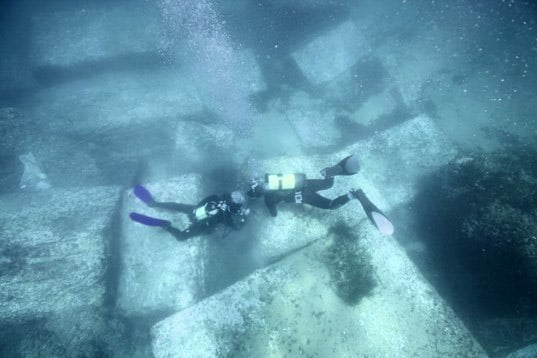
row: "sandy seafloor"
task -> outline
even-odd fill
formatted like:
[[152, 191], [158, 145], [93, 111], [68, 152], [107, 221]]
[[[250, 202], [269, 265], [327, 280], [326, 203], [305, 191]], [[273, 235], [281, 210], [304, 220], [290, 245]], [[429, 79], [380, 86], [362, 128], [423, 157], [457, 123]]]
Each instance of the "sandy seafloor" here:
[[[537, 357], [537, 4], [520, 0], [353, 0], [125, 0], [45, 1], [2, 1], [0, 14], [0, 357]], [[243, 230], [228, 232], [219, 227], [214, 233], [179, 242], [163, 230], [132, 223], [127, 216], [131, 210], [171, 220], [180, 228], [187, 224], [184, 217], [146, 207], [132, 193], [133, 184], [144, 183], [157, 199], [194, 204], [209, 194], [248, 189], [249, 180], [265, 173], [304, 172], [308, 178], [320, 178], [319, 170], [353, 153], [360, 159], [361, 171], [354, 176], [336, 177], [334, 188], [321, 193], [331, 198], [359, 187], [392, 219], [396, 232], [390, 237], [379, 235], [355, 200], [334, 211], [282, 203], [278, 217], [271, 217], [262, 201], [248, 200], [251, 215]]]

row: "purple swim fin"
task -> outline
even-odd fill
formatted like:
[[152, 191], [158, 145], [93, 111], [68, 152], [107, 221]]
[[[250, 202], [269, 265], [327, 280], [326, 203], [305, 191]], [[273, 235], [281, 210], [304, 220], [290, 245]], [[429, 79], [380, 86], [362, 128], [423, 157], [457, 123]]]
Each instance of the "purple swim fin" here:
[[163, 227], [170, 226], [171, 222], [167, 220], [160, 219], [147, 216], [138, 213], [132, 212], [128, 216], [134, 221], [140, 223], [147, 226], [159, 227]]
[[154, 203], [154, 200], [151, 194], [144, 186], [140, 185], [136, 185], [133, 191], [136, 197], [142, 201], [146, 204], [150, 206]]

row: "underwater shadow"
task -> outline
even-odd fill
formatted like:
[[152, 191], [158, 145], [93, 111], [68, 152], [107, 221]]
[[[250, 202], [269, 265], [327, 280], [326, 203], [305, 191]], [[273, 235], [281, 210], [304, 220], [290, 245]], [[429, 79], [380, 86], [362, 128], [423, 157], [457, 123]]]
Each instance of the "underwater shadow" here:
[[47, 65], [49, 66], [40, 66], [32, 71], [33, 77], [40, 86], [47, 87], [71, 81], [90, 78], [102, 74], [119, 71], [131, 71], [151, 69], [155, 69], [164, 66], [158, 53], [147, 52], [145, 53], [121, 55], [101, 60], [87, 61], [65, 66]]

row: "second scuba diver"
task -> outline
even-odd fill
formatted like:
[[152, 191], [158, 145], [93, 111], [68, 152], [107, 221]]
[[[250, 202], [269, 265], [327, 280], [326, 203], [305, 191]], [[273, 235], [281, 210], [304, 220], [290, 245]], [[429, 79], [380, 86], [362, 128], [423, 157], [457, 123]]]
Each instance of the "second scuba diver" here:
[[334, 199], [329, 199], [317, 193], [319, 191], [328, 189], [333, 186], [335, 176], [353, 175], [359, 172], [360, 167], [357, 157], [351, 155], [346, 157], [335, 165], [321, 170], [321, 174], [325, 179], [306, 179], [306, 175], [301, 173], [285, 174], [266, 174], [261, 178], [257, 178], [253, 180], [247, 193], [248, 197], [257, 198], [263, 196], [266, 205], [270, 213], [273, 217], [277, 217], [277, 204], [281, 202], [301, 204], [308, 204], [323, 209], [336, 209], [346, 204], [352, 199], [357, 199], [361, 204], [369, 219], [379, 230], [382, 234], [387, 235], [393, 234], [394, 229], [392, 224], [385, 214], [370, 201], [362, 190], [351, 190], [347, 193], [339, 196]]
[[189, 227], [183, 230], [173, 227], [170, 221], [151, 217], [134, 212], [129, 213], [131, 220], [142, 224], [148, 226], [160, 227], [172, 234], [177, 240], [182, 241], [198, 235], [211, 233], [218, 224], [222, 224], [230, 228], [237, 230], [244, 225], [249, 214], [249, 210], [244, 207], [245, 198], [241, 192], [237, 191], [230, 193], [226, 193], [221, 196], [215, 195], [209, 196], [202, 200], [196, 205], [185, 204], [172, 202], [159, 202], [154, 200], [150, 192], [144, 187], [140, 185], [136, 185], [133, 191], [136, 197], [142, 201], [150, 207], [157, 208], [183, 213], [187, 215], [191, 223]]

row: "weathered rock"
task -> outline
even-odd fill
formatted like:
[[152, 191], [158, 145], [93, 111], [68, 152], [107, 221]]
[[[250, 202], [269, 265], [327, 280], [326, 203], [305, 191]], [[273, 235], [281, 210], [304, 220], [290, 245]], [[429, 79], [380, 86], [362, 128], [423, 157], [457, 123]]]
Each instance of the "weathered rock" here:
[[[37, 161], [38, 165], [49, 178], [53, 186], [62, 187], [68, 186], [77, 187], [86, 185], [91, 186], [105, 185], [109, 183], [99, 165], [94, 152], [78, 140], [64, 136], [51, 134], [43, 135], [39, 123], [31, 122], [15, 108], [2, 108], [0, 112], [0, 136], [4, 139], [0, 145], [1, 152], [0, 157], [0, 193], [14, 192], [18, 190], [24, 167], [18, 156], [32, 153]], [[67, 157], [64, 153], [71, 153]]]
[[235, 137], [234, 133], [224, 125], [215, 123], [205, 124], [193, 121], [181, 121], [177, 126], [175, 141], [175, 153], [176, 163], [181, 166], [181, 171], [184, 172], [190, 169], [198, 171], [202, 171], [223, 165], [225, 162], [230, 160], [231, 155], [234, 151]]
[[[124, 196], [122, 213], [121, 274], [118, 291], [118, 307], [122, 313], [128, 316], [144, 315], [179, 310], [193, 304], [203, 292], [203, 253], [205, 237], [193, 238], [179, 243], [172, 235], [158, 228], [148, 227], [132, 222], [127, 215], [133, 211], [160, 218], [172, 220], [175, 226], [184, 230], [188, 225], [187, 215], [161, 210], [151, 209], [139, 200], [129, 191]], [[151, 183], [147, 185], [156, 200], [195, 204], [202, 199], [200, 188], [200, 176], [188, 175], [160, 183]]]
[[[382, 46], [377, 50], [377, 54], [382, 61], [384, 67], [389, 75], [389, 81], [397, 86], [407, 106], [413, 106], [418, 101], [423, 99], [423, 91], [429, 83], [431, 83], [446, 64], [445, 59], [451, 55], [450, 48], [446, 47], [441, 50], [436, 44], [432, 42], [435, 37], [428, 39], [418, 37], [405, 46], [398, 46], [398, 39], [394, 38], [384, 42]], [[430, 51], [436, 46], [437, 51]]]
[[337, 112], [321, 100], [315, 99], [303, 92], [296, 92], [290, 99], [285, 111], [288, 120], [298, 136], [303, 147], [308, 148], [321, 148], [336, 145], [341, 136], [340, 130], [336, 127], [334, 119]]
[[[186, 356], [190, 357], [209, 356], [308, 356], [410, 356], [427, 357], [439, 355], [448, 356], [486, 357], [485, 353], [456, 316], [415, 268], [393, 238], [381, 237], [371, 229], [360, 229], [357, 224], [350, 229], [356, 236], [352, 239], [335, 234], [287, 258], [281, 262], [258, 271], [223, 291], [158, 323], [152, 328], [154, 357]], [[339, 255], [330, 248], [339, 240], [359, 241], [348, 243], [362, 252], [355, 259], [376, 278], [376, 288], [372, 290], [363, 280], [359, 301], [349, 302], [342, 293], [340, 283], [335, 282], [334, 274], [351, 274], [329, 260]], [[347, 283], [356, 284], [355, 278], [365, 277], [363, 272]]]
[[389, 115], [398, 105], [397, 99], [394, 96], [393, 91], [386, 90], [368, 98], [366, 101], [362, 103], [359, 107], [352, 115], [352, 120], [358, 123], [368, 126], [374, 124], [376, 120], [383, 116]]
[[361, 33], [359, 28], [350, 20], [339, 25], [339, 26], [314, 40], [301, 49], [293, 53], [292, 56], [307, 79], [313, 84], [318, 85], [322, 83], [333, 79], [356, 63], [360, 57], [365, 56], [369, 51], [367, 42]]
[[160, 70], [142, 70], [133, 72], [117, 72], [104, 74], [87, 79], [64, 83], [38, 92], [32, 100], [34, 104], [25, 114], [37, 123], [46, 123], [46, 129], [58, 133], [66, 133], [83, 136], [82, 140], [88, 142], [114, 136], [114, 130], [122, 129], [132, 135], [136, 125], [159, 127], [163, 125], [159, 121], [172, 118], [176, 121], [179, 117], [203, 111], [203, 107], [191, 82], [184, 73], [167, 69]]
[[344, 153], [356, 153], [361, 159], [361, 174], [378, 189], [387, 201], [395, 205], [406, 202], [412, 199], [418, 190], [422, 177], [440, 168], [454, 158], [457, 153], [457, 149], [447, 137], [427, 115], [419, 115], [413, 119], [367, 140], [358, 142], [348, 147], [340, 156], [344, 156]]
[[48, 12], [36, 15], [33, 20], [33, 45], [32, 56], [35, 67], [54, 66], [74, 66], [82, 63], [103, 61], [120, 58], [121, 56], [150, 53], [156, 53], [161, 48], [160, 39], [160, 23], [157, 9], [147, 2], [137, 1], [133, 3], [116, 3], [104, 6], [88, 6], [68, 11]]
[[0, 151], [2, 156], [15, 155], [18, 147], [20, 146], [28, 132], [28, 128], [24, 125], [21, 114], [13, 107], [2, 107], [0, 110], [0, 137], [3, 139], [0, 143]]
[[346, 70], [322, 86], [322, 90], [325, 98], [335, 104], [336, 107], [345, 109], [349, 111], [354, 111], [370, 97], [383, 91], [385, 87], [386, 72], [382, 63], [378, 58], [369, 56], [367, 57], [358, 59], [355, 63]]
[[[238, 138], [236, 147], [234, 151], [234, 156], [237, 163], [243, 163], [247, 158], [256, 157], [268, 157], [281, 156], [285, 155], [290, 156], [300, 155], [302, 152], [301, 144], [297, 135], [286, 114], [288, 108], [279, 101], [274, 101], [267, 111], [257, 117], [251, 136], [247, 138]], [[277, 133], [277, 135], [268, 135], [272, 133]]]
[[45, 192], [28, 194], [13, 194], [0, 197], [0, 222], [3, 240], [0, 244], [0, 264], [3, 274], [0, 280], [0, 319], [7, 321], [38, 318], [51, 313], [71, 310], [83, 306], [99, 306], [104, 303], [105, 291], [106, 258], [109, 254], [109, 231], [113, 214], [118, 198], [118, 189], [113, 187], [98, 187], [87, 189], [51, 189]]
[[537, 344], [534, 344], [527, 346], [518, 350], [507, 355], [506, 358], [531, 358], [537, 356]]
[[[434, 267], [426, 266], [424, 272], [430, 272], [432, 282], [438, 280], [454, 307], [470, 316], [498, 318], [529, 318], [536, 308], [537, 290], [537, 206], [534, 199], [537, 191], [537, 151], [533, 146], [513, 145], [507, 150], [490, 153], [472, 153], [466, 157], [458, 158], [431, 175], [422, 185], [420, 194], [413, 204], [418, 219], [416, 227], [425, 235]], [[512, 337], [523, 336], [526, 329], [507, 324], [502, 328]], [[529, 342], [518, 338], [520, 345]], [[465, 277], [464, 282], [454, 278]]]

